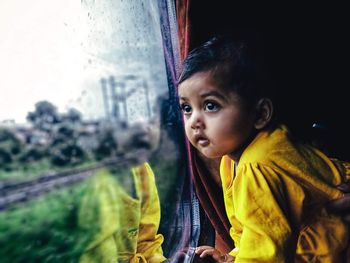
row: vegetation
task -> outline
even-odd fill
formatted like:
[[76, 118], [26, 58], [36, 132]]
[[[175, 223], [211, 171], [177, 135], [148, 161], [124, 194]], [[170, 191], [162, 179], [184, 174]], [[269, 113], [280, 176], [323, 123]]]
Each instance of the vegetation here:
[[[107, 125], [95, 125], [96, 129], [88, 138], [88, 142], [95, 141], [95, 145], [85, 147], [80, 141], [84, 125], [81, 114], [77, 111], [72, 109], [65, 114], [58, 113], [55, 106], [48, 102], [41, 102], [36, 104], [36, 110], [28, 114], [28, 119], [32, 124], [29, 134], [39, 133], [39, 137], [45, 139], [44, 143], [34, 138], [18, 138], [18, 130], [5, 128], [0, 128], [0, 181], [7, 180], [19, 181], [28, 180], [48, 173], [57, 172], [88, 166], [107, 158], [120, 154], [117, 150], [119, 141], [117, 141], [113, 129]], [[97, 224], [92, 224], [91, 229], [84, 229], [79, 225], [78, 218], [82, 200], [90, 190], [88, 184], [92, 181], [88, 180], [78, 185], [55, 191], [21, 205], [12, 206], [10, 210], [0, 211], [0, 254], [1, 262], [77, 262], [81, 254], [86, 247]], [[160, 231], [166, 238], [173, 215], [175, 206], [181, 190], [176, 188], [178, 179], [179, 168], [177, 147], [168, 135], [162, 138], [161, 148], [153, 154], [150, 163], [155, 174], [160, 198], [162, 215]], [[125, 167], [121, 169], [111, 169], [113, 174], [118, 180], [127, 193], [132, 194], [134, 183], [129, 168]]]
[[41, 101], [35, 104], [35, 110], [27, 114], [27, 120], [32, 124], [32, 128], [28, 129], [10, 128], [0, 128], [0, 180], [8, 179], [17, 180], [24, 180], [50, 172], [71, 169], [72, 167], [83, 166], [94, 161], [92, 154], [79, 144], [79, 129], [83, 126], [81, 113], [75, 109], [69, 109], [67, 113], [61, 114], [58, 112], [56, 106], [47, 101]]
[[79, 226], [78, 216], [81, 199], [85, 192], [87, 187], [86, 181], [76, 186], [73, 186], [47, 194], [44, 198], [39, 198], [23, 205], [14, 206], [11, 210], [0, 212], [0, 257], [2, 263], [11, 262], [77, 262], [80, 255], [87, 245], [90, 239], [89, 233], [84, 229]]
[[[110, 126], [102, 126], [97, 123], [93, 124], [95, 131], [88, 133], [85, 128], [89, 123], [82, 121], [82, 114], [77, 110], [72, 108], [66, 113], [62, 114], [58, 112], [56, 106], [47, 101], [41, 101], [35, 104], [35, 110], [28, 113], [27, 119], [32, 125], [30, 129], [8, 128], [0, 127], [0, 180], [10, 179], [15, 180], [25, 180], [54, 171], [59, 171], [83, 166], [89, 163], [93, 163], [116, 155], [118, 146], [117, 140], [113, 134], [114, 128]], [[85, 142], [85, 146], [81, 139], [85, 136]]]
[[8, 170], [11, 164], [18, 155], [22, 152], [23, 148], [23, 146], [20, 141], [10, 130], [6, 129], [0, 129], [0, 165], [3, 169]]
[[[96, 217], [94, 209], [98, 208], [94, 202], [98, 202], [98, 200], [91, 199], [91, 193], [96, 191], [96, 176], [75, 186], [72, 186], [46, 194], [44, 197], [39, 197], [27, 203], [13, 206], [10, 210], [0, 212], [0, 254], [1, 262], [78, 262], [79, 258], [90, 242], [99, 225], [90, 223], [88, 229], [85, 224], [81, 224], [81, 216], [86, 217]], [[175, 185], [176, 177], [176, 169], [174, 169], [174, 162], [155, 162], [151, 164], [156, 176], [159, 194], [161, 199], [162, 219], [160, 231], [166, 236], [171, 219], [170, 215], [174, 210], [174, 192], [170, 193], [169, 188], [167, 188]], [[117, 177], [123, 188], [127, 192], [132, 192], [133, 182], [130, 170], [126, 169], [112, 169], [112, 174]], [[86, 205], [86, 197], [90, 201], [89, 206]]]
[[27, 120], [30, 122], [37, 128], [44, 131], [50, 131], [53, 125], [60, 122], [60, 117], [58, 112], [57, 111], [57, 107], [55, 106], [51, 103], [47, 101], [41, 101], [35, 104], [35, 111], [31, 112], [29, 112], [27, 116]]

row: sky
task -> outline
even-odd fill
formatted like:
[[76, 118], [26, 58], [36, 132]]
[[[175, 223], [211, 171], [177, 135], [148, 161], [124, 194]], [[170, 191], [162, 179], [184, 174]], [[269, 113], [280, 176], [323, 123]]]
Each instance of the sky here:
[[[121, 63], [127, 63], [135, 66], [132, 72], [142, 72], [142, 67], [149, 68], [159, 65], [157, 69], [152, 69], [152, 75], [164, 75], [161, 81], [165, 82], [165, 66], [158, 62], [164, 60], [159, 48], [160, 42], [160, 30], [154, 10], [155, 5], [150, 3], [155, 1], [146, 2], [141, 6], [140, 1], [111, 1], [93, 2], [86, 0], [33, 0], [29, 1], [15, 0], [0, 0], [0, 70], [1, 74], [0, 83], [0, 123], [6, 120], [13, 120], [17, 123], [24, 123], [27, 113], [34, 110], [35, 103], [41, 100], [47, 100], [58, 107], [59, 112], [65, 112], [70, 107], [74, 107], [81, 111], [86, 118], [98, 118], [104, 115], [104, 111], [100, 79], [119, 74]], [[124, 55], [124, 50], [133, 50], [128, 56]], [[158, 55], [151, 54], [149, 50], [158, 50]], [[135, 57], [142, 58], [141, 62], [134, 62]], [[142, 10], [148, 6], [148, 13]], [[149, 83], [150, 87], [159, 86]], [[125, 73], [127, 67], [123, 66]]]
[[6, 119], [13, 119], [17, 122], [24, 122], [27, 112], [33, 110], [36, 102], [42, 100], [48, 100], [58, 106], [59, 110], [64, 111], [67, 103], [76, 99], [81, 95], [84, 78], [84, 64], [86, 58], [80, 46], [84, 38], [84, 25], [80, 1], [64, 0], [35, 0], [31, 1], [9, 0], [1, 0], [0, 5], [0, 70], [1, 74], [0, 83], [1, 94], [0, 99], [0, 121]]

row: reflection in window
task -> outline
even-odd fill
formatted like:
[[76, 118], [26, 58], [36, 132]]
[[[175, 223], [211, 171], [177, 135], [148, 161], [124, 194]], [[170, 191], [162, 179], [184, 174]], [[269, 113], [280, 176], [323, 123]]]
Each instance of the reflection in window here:
[[160, 262], [175, 255], [180, 247], [188, 244], [189, 233], [182, 231], [177, 208], [186, 214], [186, 210], [178, 203], [182, 196], [186, 163], [181, 156], [182, 133], [174, 106], [174, 80], [164, 57], [164, 33], [164, 15], [167, 11], [165, 2], [112, 0], [100, 1], [84, 0], [80, 2], [64, 0], [47, 1], [41, 0], [27, 2], [5, 0], [0, 3], [0, 32], [2, 39], [0, 46], [0, 66], [3, 73], [0, 107], [0, 257], [2, 262], [66, 262], [143, 261]]

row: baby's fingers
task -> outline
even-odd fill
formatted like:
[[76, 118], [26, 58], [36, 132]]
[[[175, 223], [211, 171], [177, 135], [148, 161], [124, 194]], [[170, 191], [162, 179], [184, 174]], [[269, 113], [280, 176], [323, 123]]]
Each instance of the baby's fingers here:
[[204, 251], [212, 249], [213, 250], [214, 248], [210, 246], [200, 246], [196, 248], [195, 253], [201, 255], [203, 252]]
[[202, 258], [209, 256], [213, 257], [215, 260], [214, 256], [216, 255], [215, 250], [214, 248], [209, 248], [211, 249], [207, 249], [203, 251], [200, 255], [201, 259]]

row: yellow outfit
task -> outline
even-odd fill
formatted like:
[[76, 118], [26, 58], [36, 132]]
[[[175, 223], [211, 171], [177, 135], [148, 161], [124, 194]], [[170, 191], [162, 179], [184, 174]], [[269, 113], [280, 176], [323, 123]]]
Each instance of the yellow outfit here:
[[160, 220], [160, 205], [154, 175], [149, 165], [146, 163], [131, 170], [135, 181], [137, 199], [128, 195], [112, 174], [107, 170], [99, 171], [92, 179], [92, 187], [83, 198], [82, 205], [80, 210], [79, 221], [80, 225], [89, 230], [95, 227], [94, 233], [87, 249], [80, 259], [81, 263], [96, 262], [152, 262], [156, 263], [165, 261], [166, 259], [163, 255], [161, 245], [163, 241], [163, 236], [157, 233]]
[[350, 164], [327, 158], [323, 153], [307, 145], [299, 144], [292, 139], [287, 128], [282, 125], [271, 131], [260, 132], [243, 153], [237, 166], [227, 155], [222, 158], [220, 169], [224, 195], [225, 209], [231, 224], [230, 235], [235, 243], [235, 249], [229, 253], [235, 257], [235, 262], [269, 262], [273, 263], [286, 262], [316, 262], [339, 263], [346, 261], [340, 258], [340, 253], [346, 249], [349, 237], [348, 229], [341, 218], [327, 213], [324, 205], [329, 201], [341, 197], [343, 194], [333, 186], [344, 181], [346, 176], [350, 176]]

